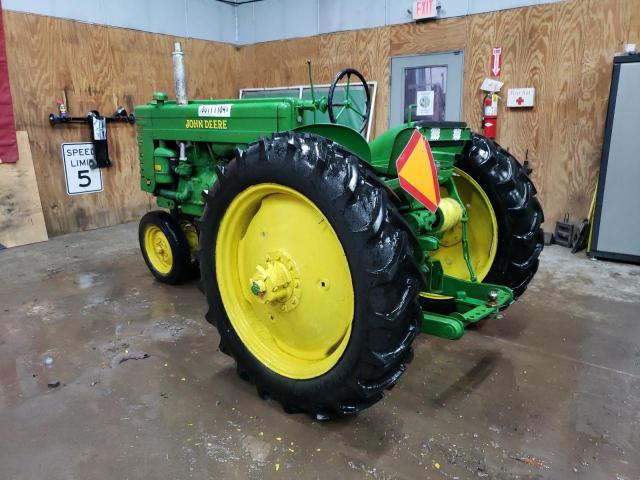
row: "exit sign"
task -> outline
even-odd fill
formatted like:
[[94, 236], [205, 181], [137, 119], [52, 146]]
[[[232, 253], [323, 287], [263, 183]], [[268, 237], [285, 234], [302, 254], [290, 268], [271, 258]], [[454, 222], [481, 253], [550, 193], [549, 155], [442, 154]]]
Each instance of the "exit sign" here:
[[415, 0], [413, 7], [413, 20], [417, 21], [418, 20], [433, 18], [437, 17], [438, 11], [438, 0]]

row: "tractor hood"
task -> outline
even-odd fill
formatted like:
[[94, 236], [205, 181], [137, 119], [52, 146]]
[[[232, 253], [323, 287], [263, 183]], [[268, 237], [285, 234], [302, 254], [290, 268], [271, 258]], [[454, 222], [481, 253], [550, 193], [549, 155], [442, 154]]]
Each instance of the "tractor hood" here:
[[166, 100], [166, 94], [156, 93], [153, 101], [146, 105], [138, 106], [135, 111], [137, 117], [153, 128], [154, 136], [170, 140], [210, 141], [212, 132], [216, 134], [216, 141], [238, 144], [250, 143], [263, 135], [269, 135], [275, 131], [290, 130], [293, 126], [298, 99], [281, 98], [275, 99], [246, 99], [200, 100], [190, 101], [185, 105], [177, 105], [175, 101]]

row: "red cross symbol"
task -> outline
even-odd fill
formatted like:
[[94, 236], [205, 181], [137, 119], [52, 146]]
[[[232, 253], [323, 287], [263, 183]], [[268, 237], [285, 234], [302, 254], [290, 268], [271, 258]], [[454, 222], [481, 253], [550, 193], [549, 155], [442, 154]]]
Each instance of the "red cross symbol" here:
[[519, 106], [523, 104], [524, 103], [524, 99], [522, 97], [518, 97], [516, 100], [516, 102]]

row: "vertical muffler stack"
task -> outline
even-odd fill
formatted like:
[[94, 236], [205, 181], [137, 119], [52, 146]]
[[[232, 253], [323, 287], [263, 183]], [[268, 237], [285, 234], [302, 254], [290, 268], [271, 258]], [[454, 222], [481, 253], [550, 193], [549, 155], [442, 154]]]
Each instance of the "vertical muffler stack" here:
[[180, 42], [174, 42], [174, 51], [172, 52], [173, 62], [173, 68], [176, 98], [176, 104], [181, 105], [185, 105], [188, 103], [187, 90], [186, 77], [184, 61], [184, 54], [182, 50]]

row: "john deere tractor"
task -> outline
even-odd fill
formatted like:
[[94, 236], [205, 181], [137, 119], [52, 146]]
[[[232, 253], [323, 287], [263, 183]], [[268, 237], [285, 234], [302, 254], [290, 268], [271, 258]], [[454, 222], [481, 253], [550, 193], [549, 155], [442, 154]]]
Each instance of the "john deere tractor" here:
[[[470, 131], [465, 124], [453, 122], [410, 122], [387, 131], [369, 143], [360, 135], [369, 120], [371, 105], [368, 83], [358, 71], [348, 68], [337, 74], [326, 97], [187, 100], [182, 48], [177, 43], [173, 54], [176, 100], [169, 100], [164, 92], [155, 93], [151, 102], [136, 108], [142, 189], [156, 196], [161, 211], [148, 212], [140, 221], [139, 240], [145, 263], [159, 281], [174, 285], [200, 275], [209, 310], [206, 319], [220, 331], [220, 350], [236, 359], [238, 375], [256, 385], [259, 395], [279, 401], [287, 412], [306, 412], [319, 419], [353, 414], [377, 402], [398, 381], [412, 357], [411, 345], [419, 331], [453, 340], [461, 338], [466, 327], [495, 316], [523, 293], [536, 272], [543, 241], [541, 226], [543, 215], [534, 187], [523, 166], [496, 143]], [[355, 129], [336, 123], [347, 110], [361, 121]], [[316, 117], [328, 113], [329, 123], [318, 122]]]

